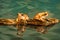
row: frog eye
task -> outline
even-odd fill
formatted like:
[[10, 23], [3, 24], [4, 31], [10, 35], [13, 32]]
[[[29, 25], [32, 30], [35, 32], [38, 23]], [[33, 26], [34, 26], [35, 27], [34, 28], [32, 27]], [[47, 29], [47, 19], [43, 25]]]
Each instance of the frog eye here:
[[46, 15], [48, 14], [43, 14]]

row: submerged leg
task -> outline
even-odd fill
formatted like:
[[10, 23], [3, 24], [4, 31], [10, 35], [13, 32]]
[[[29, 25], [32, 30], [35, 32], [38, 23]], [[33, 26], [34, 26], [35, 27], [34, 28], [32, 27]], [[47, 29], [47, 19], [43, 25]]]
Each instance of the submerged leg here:
[[17, 35], [22, 36], [23, 36], [23, 32], [24, 32], [26, 27], [24, 26], [19, 26], [17, 30]]
[[47, 29], [43, 26], [39, 27], [35, 30], [38, 32], [40, 32], [44, 34], [47, 33]]

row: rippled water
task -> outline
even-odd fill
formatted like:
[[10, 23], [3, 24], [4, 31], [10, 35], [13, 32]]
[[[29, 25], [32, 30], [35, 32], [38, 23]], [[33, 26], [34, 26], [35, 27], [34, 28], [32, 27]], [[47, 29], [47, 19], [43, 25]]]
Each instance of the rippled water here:
[[[49, 17], [52, 17], [60, 19], [60, 0], [0, 0], [0, 18], [16, 18], [17, 17], [17, 13], [20, 12], [30, 15], [29, 16], [31, 19], [36, 13], [44, 11], [48, 11], [49, 13]], [[46, 34], [40, 34], [35, 31], [36, 30], [31, 29], [27, 29], [25, 33], [24, 31], [24, 34], [22, 38], [17, 37], [16, 33], [17, 31], [15, 27], [11, 26], [0, 26], [0, 40], [60, 40], [60, 24], [58, 24], [56, 25], [50, 29], [48, 33]]]

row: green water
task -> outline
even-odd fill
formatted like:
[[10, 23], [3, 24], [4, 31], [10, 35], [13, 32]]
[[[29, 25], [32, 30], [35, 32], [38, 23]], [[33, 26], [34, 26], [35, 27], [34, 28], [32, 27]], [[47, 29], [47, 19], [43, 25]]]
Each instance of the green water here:
[[[16, 18], [17, 17], [17, 13], [20, 12], [27, 14], [29, 14], [27, 15], [31, 18], [33, 18], [34, 15], [39, 12], [48, 11], [50, 15], [49, 17], [57, 18], [60, 19], [60, 0], [0, 0], [0, 18]], [[17, 29], [15, 27], [11, 26], [0, 26], [0, 40], [60, 40], [60, 24], [58, 24], [56, 25], [49, 30], [47, 34], [40, 34], [35, 31], [36, 30], [31, 29], [27, 29], [25, 33], [24, 31], [24, 34], [22, 38], [20, 38], [16, 35]]]

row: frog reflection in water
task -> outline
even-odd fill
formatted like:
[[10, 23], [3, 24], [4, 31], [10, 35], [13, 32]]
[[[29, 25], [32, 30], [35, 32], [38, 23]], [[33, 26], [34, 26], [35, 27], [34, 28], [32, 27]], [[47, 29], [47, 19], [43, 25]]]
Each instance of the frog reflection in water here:
[[[48, 12], [41, 12], [43, 13], [39, 13], [34, 16], [32, 20], [38, 20], [35, 22], [39, 21], [42, 21], [42, 23], [45, 23], [39, 26], [36, 26], [36, 31], [42, 33], [47, 33], [48, 29], [52, 26], [59, 22], [60, 21], [54, 18], [47, 18], [49, 19], [45, 18], [48, 16]], [[26, 26], [29, 22], [27, 22], [30, 20], [30, 23], [31, 24], [33, 23], [31, 22], [35, 23], [33, 22], [35, 21], [31, 21], [30, 18], [28, 16], [28, 15], [20, 13], [18, 13], [18, 16], [16, 20], [17, 24], [16, 22], [17, 26], [16, 25], [17, 29], [17, 34], [21, 36], [22, 35], [24, 34], [22, 34], [25, 30]], [[38, 23], [41, 24], [41, 22]], [[23, 25], [20, 25], [21, 24]], [[34, 24], [34, 25], [35, 25], [36, 24]], [[38, 24], [37, 23], [37, 25], [38, 25]], [[32, 27], [31, 26], [31, 28], [32, 28]]]
[[[34, 17], [33, 19], [42, 21], [43, 22], [47, 22], [46, 18], [47, 19], [46, 17], [48, 16], [48, 12], [40, 12], [42, 13], [37, 13]], [[36, 29], [38, 32], [44, 32], [44, 28], [45, 27], [41, 26]]]
[[[28, 19], [29, 21], [29, 18], [26, 14], [18, 13], [18, 16], [16, 20], [17, 22], [17, 26], [16, 26], [18, 30], [16, 31], [18, 31], [17, 34], [20, 35], [24, 32], [26, 27], [25, 28], [27, 21]], [[43, 12], [41, 13], [37, 13], [39, 14], [35, 15], [33, 19], [40, 20], [44, 22], [45, 22], [45, 18], [49, 15], [48, 14], [47, 12]], [[40, 31], [43, 32], [44, 31], [42, 27], [39, 27], [41, 28], [36, 31]], [[22, 23], [23, 23], [23, 25], [19, 25]]]
[[[29, 21], [29, 18], [26, 14], [18, 13], [18, 16], [16, 20], [17, 24], [16, 28], [17, 26], [17, 32], [18, 30], [17, 35], [22, 35], [22, 34], [25, 30], [26, 26], [25, 28], [27, 21], [28, 19]], [[22, 25], [20, 25], [21, 23]], [[23, 23], [24, 24], [22, 24], [22, 23]]]

